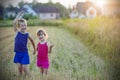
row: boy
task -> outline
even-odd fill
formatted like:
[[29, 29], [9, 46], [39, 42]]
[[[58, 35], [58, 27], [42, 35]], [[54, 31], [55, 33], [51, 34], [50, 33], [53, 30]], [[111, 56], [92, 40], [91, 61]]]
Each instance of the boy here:
[[29, 56], [28, 51], [27, 45], [28, 39], [30, 40], [34, 49], [33, 55], [34, 53], [35, 55], [35, 45], [33, 40], [30, 36], [28, 32], [26, 32], [27, 27], [27, 23], [25, 19], [22, 19], [19, 17], [23, 16], [24, 12], [23, 11], [19, 13], [13, 23], [14, 30], [16, 33], [14, 45], [14, 50], [15, 54], [14, 59], [14, 64], [15, 62], [18, 67], [18, 70], [21, 75], [23, 72], [27, 75], [30, 75], [28, 68], [28, 64], [30, 64]]

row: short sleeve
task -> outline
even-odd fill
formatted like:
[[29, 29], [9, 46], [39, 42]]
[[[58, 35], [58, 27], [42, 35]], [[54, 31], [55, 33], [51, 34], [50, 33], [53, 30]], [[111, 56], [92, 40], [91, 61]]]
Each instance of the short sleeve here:
[[50, 42], [47, 42], [47, 46], [50, 47]]

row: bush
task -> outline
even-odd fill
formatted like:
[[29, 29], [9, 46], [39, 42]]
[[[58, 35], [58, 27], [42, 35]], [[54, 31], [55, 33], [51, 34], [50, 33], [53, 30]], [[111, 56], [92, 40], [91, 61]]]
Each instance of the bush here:
[[36, 16], [31, 15], [33, 14], [25, 14], [23, 18], [27, 19], [25, 20], [34, 19], [38, 19], [38, 17]]
[[63, 26], [63, 22], [60, 20], [45, 20], [35, 19], [32, 19], [28, 20], [28, 26]]

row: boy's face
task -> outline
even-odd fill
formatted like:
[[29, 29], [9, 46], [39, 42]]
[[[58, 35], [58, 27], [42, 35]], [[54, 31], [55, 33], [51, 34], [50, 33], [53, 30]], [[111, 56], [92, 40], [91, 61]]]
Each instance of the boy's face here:
[[27, 24], [24, 22], [19, 22], [19, 28], [21, 32], [25, 32], [25, 31], [27, 28]]

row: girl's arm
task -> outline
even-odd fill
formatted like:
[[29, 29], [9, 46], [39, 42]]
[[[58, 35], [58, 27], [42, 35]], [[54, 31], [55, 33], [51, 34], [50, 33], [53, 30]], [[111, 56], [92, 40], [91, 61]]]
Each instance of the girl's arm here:
[[28, 37], [31, 42], [34, 49], [33, 55], [34, 54], [36, 53], [35, 45], [33, 40], [30, 36]]
[[24, 14], [24, 12], [22, 11], [19, 13], [18, 14], [14, 20], [13, 23], [13, 27], [15, 32], [19, 31], [18, 30], [17, 25], [18, 27], [18, 19], [19, 21], [20, 17], [21, 19]]
[[52, 45], [49, 43], [47, 43], [48, 47], [48, 52], [51, 53], [52, 51], [52, 47], [53, 49], [54, 45]]
[[54, 45], [50, 45], [49, 52], [50, 54], [52, 51], [52, 49]]

